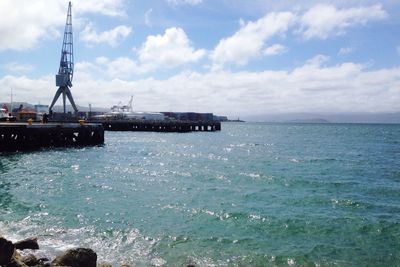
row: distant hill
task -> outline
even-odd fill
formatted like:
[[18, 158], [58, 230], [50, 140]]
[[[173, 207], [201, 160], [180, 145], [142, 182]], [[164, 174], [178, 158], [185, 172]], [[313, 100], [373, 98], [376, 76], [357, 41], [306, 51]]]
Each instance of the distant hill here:
[[370, 113], [367, 112], [363, 113], [327, 113], [323, 114], [319, 113], [291, 113], [263, 114], [255, 115], [243, 116], [246, 121], [269, 122], [305, 122], [324, 123], [328, 122], [333, 123], [400, 123], [400, 112], [390, 113]]

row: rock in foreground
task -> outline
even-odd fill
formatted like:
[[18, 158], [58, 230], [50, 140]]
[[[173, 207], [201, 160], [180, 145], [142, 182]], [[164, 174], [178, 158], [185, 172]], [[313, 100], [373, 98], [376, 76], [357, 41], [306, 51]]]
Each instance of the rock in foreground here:
[[38, 250], [39, 248], [39, 246], [37, 242], [37, 238], [35, 237], [33, 238], [28, 238], [24, 240], [14, 243], [16, 249], [21, 250], [27, 249]]
[[54, 266], [60, 266], [81, 267], [83, 266], [88, 267], [96, 267], [97, 258], [97, 254], [91, 249], [83, 248], [77, 248], [75, 249], [71, 249], [66, 251], [61, 255], [57, 256], [52, 262], [51, 265]]
[[15, 246], [12, 243], [12, 242], [2, 237], [0, 237], [0, 266], [2, 266], [8, 264], [11, 260], [15, 250]]

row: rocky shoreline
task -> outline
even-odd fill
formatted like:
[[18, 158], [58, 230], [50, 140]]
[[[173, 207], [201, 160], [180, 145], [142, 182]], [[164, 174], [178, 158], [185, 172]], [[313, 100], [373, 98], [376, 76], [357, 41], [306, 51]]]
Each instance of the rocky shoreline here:
[[[55, 266], [72, 267], [114, 267], [110, 264], [104, 263], [97, 263], [97, 255], [91, 248], [76, 248], [67, 250], [53, 259], [50, 259], [46, 257], [38, 258], [35, 255], [31, 254], [24, 256], [19, 253], [24, 250], [39, 250], [39, 245], [36, 238], [30, 238], [13, 243], [5, 238], [0, 236], [0, 267], [26, 267], [30, 266], [41, 267], [51, 267]], [[134, 267], [130, 265], [124, 264], [119, 267]], [[186, 267], [193, 267], [195, 266], [190, 264]]]
[[[29, 254], [25, 256], [21, 255], [20, 251], [27, 250], [39, 250], [39, 245], [36, 238], [30, 238], [23, 240], [14, 243], [1, 236], [0, 238], [0, 266], [7, 267], [25, 267], [30, 266], [41, 267], [62, 266], [79, 267], [77, 266], [94, 267], [112, 267], [108, 264], [97, 264], [97, 254], [92, 249], [82, 248], [70, 249], [52, 259], [52, 260], [46, 257], [38, 258], [34, 254]], [[126, 267], [130, 265], [121, 265]]]

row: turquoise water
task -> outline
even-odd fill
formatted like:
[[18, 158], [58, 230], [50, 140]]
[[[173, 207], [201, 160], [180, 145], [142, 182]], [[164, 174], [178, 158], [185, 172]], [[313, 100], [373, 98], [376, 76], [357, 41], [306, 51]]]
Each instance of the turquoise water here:
[[67, 248], [77, 246], [92, 247], [98, 254], [99, 262], [130, 263], [136, 266], [182, 266], [189, 263], [204, 266], [400, 266], [400, 125], [300, 124], [279, 124], [225, 123], [221, 132], [178, 134], [174, 133], [106, 132], [105, 146], [76, 149], [60, 149], [0, 156], [0, 234], [14, 240], [37, 235], [42, 249], [38, 255], [54, 255]]

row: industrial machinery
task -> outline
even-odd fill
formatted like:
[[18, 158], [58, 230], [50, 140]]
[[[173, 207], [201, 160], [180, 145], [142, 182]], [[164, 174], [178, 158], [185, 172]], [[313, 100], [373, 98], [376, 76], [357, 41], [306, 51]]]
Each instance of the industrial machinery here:
[[69, 2], [68, 10], [65, 29], [61, 54], [60, 64], [58, 73], [56, 76], [56, 86], [59, 87], [49, 108], [49, 112], [52, 113], [52, 108], [58, 99], [62, 94], [63, 102], [63, 107], [64, 115], [66, 112], [66, 97], [69, 100], [75, 112], [79, 112], [76, 106], [70, 90], [72, 83], [74, 67], [73, 44], [72, 22], [71, 7], [71, 2]]

